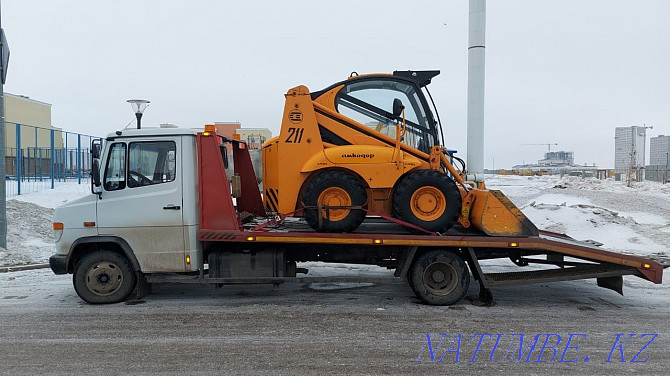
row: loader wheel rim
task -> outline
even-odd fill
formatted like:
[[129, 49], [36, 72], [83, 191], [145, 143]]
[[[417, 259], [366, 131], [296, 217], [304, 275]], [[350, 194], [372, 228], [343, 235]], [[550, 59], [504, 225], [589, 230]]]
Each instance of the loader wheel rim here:
[[434, 221], [442, 216], [446, 209], [446, 198], [442, 191], [435, 187], [429, 186], [425, 186], [416, 190], [412, 195], [410, 199], [410, 207], [412, 212], [417, 219], [427, 222]]
[[450, 264], [446, 262], [436, 261], [426, 267], [423, 273], [423, 285], [430, 294], [437, 295], [449, 295], [457, 288], [458, 284], [457, 278], [458, 274], [455, 268]]
[[119, 267], [119, 266], [112, 262], [106, 261], [101, 261], [94, 264], [87, 270], [85, 278], [86, 287], [93, 293], [99, 296], [108, 296], [117, 292], [121, 287], [123, 283], [123, 273]]
[[[352, 201], [350, 195], [346, 190], [339, 187], [329, 187], [320, 194], [317, 201], [319, 205], [332, 207], [343, 206], [352, 206]], [[332, 222], [344, 220], [350, 213], [350, 209], [336, 208], [330, 208], [321, 210], [321, 215]]]

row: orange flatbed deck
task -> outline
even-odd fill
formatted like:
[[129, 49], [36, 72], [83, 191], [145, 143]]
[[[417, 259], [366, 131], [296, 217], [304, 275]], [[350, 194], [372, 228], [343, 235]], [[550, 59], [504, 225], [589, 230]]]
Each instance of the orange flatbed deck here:
[[606, 263], [635, 268], [646, 279], [654, 283], [661, 283], [664, 266], [660, 263], [645, 257], [605, 250], [591, 242], [579, 241], [564, 235], [541, 230], [539, 236], [523, 237], [495, 237], [469, 232], [464, 232], [456, 228], [443, 235], [418, 235], [409, 233], [400, 226], [380, 219], [369, 219], [354, 233], [316, 233], [303, 221], [293, 218], [288, 218], [275, 228], [269, 226], [259, 230], [254, 230], [258, 223], [247, 224], [244, 230], [237, 231], [200, 229], [199, 240], [213, 242], [239, 242], [262, 243], [319, 245], [386, 246], [431, 247], [473, 249], [475, 253], [482, 249], [508, 250], [512, 251], [519, 250], [536, 251], [542, 253], [554, 253], [583, 260]]

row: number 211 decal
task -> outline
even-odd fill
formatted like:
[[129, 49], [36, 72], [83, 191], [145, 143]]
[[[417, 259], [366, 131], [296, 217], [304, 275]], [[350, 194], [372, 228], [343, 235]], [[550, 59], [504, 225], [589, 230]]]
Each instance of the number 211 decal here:
[[289, 135], [288, 136], [285, 141], [287, 143], [301, 143], [303, 135], [304, 129], [305, 128], [289, 127], [288, 130]]

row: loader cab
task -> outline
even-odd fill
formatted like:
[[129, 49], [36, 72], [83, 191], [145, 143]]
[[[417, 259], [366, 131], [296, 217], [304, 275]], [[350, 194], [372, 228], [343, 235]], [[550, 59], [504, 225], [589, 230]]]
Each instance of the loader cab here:
[[393, 114], [393, 105], [395, 100], [399, 99], [405, 108], [406, 132], [402, 140], [404, 144], [428, 154], [433, 146], [438, 144], [437, 124], [427, 102], [422, 90], [440, 71], [397, 71], [390, 75], [375, 74], [358, 76], [353, 74], [348, 80], [335, 84], [324, 90], [313, 94], [314, 100], [322, 94], [330, 91], [334, 88], [341, 87], [335, 96], [334, 104], [335, 110], [341, 114], [391, 138], [395, 137], [396, 122], [403, 120]]

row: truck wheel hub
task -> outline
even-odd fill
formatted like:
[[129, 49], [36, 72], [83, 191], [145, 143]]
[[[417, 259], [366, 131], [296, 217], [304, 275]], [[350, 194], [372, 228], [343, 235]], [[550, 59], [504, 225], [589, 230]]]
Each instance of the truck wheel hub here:
[[105, 274], [101, 274], [97, 276], [98, 283], [102, 284], [106, 284], [109, 283], [110, 279], [109, 275]]
[[427, 291], [435, 295], [446, 295], [452, 292], [457, 286], [457, 281], [455, 277], [457, 274], [453, 266], [446, 262], [437, 261], [426, 267], [423, 274], [423, 284]]
[[122, 286], [123, 280], [123, 274], [117, 265], [111, 262], [105, 261], [94, 263], [87, 271], [85, 280], [88, 290], [100, 296], [106, 296], [114, 294]]
[[444, 281], [445, 277], [444, 273], [441, 271], [437, 270], [433, 273], [432, 277], [433, 281], [439, 283]]

